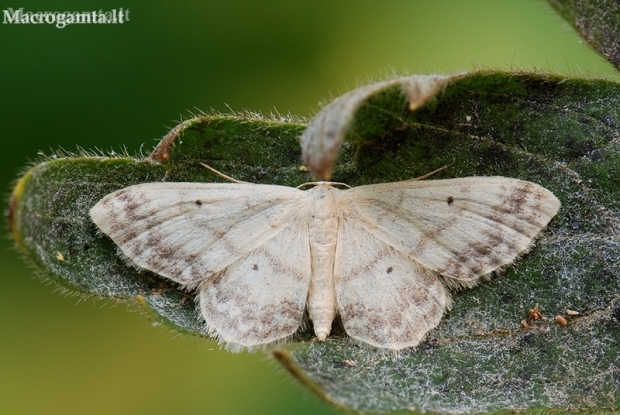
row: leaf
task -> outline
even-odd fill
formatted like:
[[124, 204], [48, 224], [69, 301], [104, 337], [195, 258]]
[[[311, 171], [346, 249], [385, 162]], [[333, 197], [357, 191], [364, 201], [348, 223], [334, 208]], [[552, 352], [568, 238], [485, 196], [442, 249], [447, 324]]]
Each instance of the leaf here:
[[[458, 77], [453, 77], [433, 75], [416, 75], [372, 84], [353, 90], [336, 99], [320, 111], [312, 120], [302, 135], [301, 140], [304, 161], [310, 169], [324, 179], [329, 180], [338, 153], [355, 114], [359, 108], [369, 97], [396, 87], [400, 88], [406, 97], [410, 110], [414, 110], [422, 106], [450, 82]], [[370, 128], [380, 128], [384, 127], [381, 123], [377, 123]]]
[[617, 69], [620, 69], [620, 8], [616, 0], [547, 0], [558, 12], [579, 34], [587, 43], [608, 61], [612, 63]]
[[[404, 410], [456, 413], [557, 410], [602, 412], [617, 408], [620, 397], [620, 252], [618, 248], [618, 214], [620, 207], [620, 150], [618, 140], [620, 85], [611, 82], [522, 73], [478, 72], [450, 77], [428, 78], [401, 78], [351, 92], [326, 108], [311, 123], [302, 139], [307, 167], [352, 185], [410, 179], [447, 165], [434, 179], [476, 175], [501, 175], [533, 181], [551, 190], [564, 205], [534, 248], [513, 267], [475, 288], [455, 293], [453, 309], [418, 349], [395, 355], [359, 346], [349, 341], [338, 326], [326, 343], [312, 342], [312, 332], [301, 333], [296, 341], [272, 352], [289, 371], [320, 396], [343, 409], [359, 412], [386, 412]], [[301, 123], [271, 121], [255, 116], [224, 116], [213, 114], [186, 121], [165, 137], [149, 158], [73, 156], [46, 161], [32, 168], [18, 183], [11, 199], [11, 234], [42, 275], [78, 292], [122, 299], [137, 298], [154, 317], [186, 333], [201, 335], [190, 296], [156, 275], [133, 270], [120, 259], [112, 242], [98, 233], [88, 217], [88, 209], [106, 193], [144, 181], [222, 181], [198, 164], [202, 161], [239, 180], [295, 186], [313, 178], [302, 165], [298, 138], [304, 129]], [[403, 91], [410, 85], [429, 92], [410, 110], [412, 95]], [[545, 319], [527, 319], [537, 304]], [[558, 314], [567, 320], [566, 327], [554, 322]], [[427, 79], [439, 87], [420, 85]], [[568, 315], [567, 310], [580, 312], [577, 316]]]
[[149, 272], [139, 272], [124, 262], [112, 241], [103, 237], [89, 217], [89, 209], [106, 194], [134, 184], [153, 181], [216, 181], [221, 180], [199, 164], [205, 162], [240, 179], [255, 182], [267, 181], [287, 185], [307, 181], [308, 174], [300, 172], [298, 137], [305, 126], [292, 122], [274, 122], [247, 114], [242, 116], [207, 115], [182, 123], [165, 137], [149, 158], [103, 157], [86, 154], [51, 158], [31, 168], [18, 182], [11, 196], [9, 218], [9, 227], [13, 238], [43, 279], [54, 281], [72, 292], [122, 300], [134, 298], [148, 308], [153, 317], [183, 332], [199, 335], [201, 331], [194, 312], [192, 297], [178, 290], [173, 283]]

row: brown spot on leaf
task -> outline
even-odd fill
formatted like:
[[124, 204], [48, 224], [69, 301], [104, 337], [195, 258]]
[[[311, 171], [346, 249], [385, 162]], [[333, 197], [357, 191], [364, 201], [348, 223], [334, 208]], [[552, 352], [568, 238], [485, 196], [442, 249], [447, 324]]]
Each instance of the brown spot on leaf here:
[[155, 149], [154, 149], [149, 157], [151, 160], [160, 161], [168, 161], [170, 157], [170, 150], [172, 147], [173, 143], [176, 139], [192, 120], [187, 120], [182, 122], [172, 129], [159, 143]]
[[14, 233], [15, 229], [15, 224], [14, 222], [17, 203], [17, 198], [15, 195], [11, 195], [9, 203], [8, 222], [9, 231], [10, 233]]
[[534, 308], [529, 310], [528, 321], [529, 322], [535, 321], [543, 317], [538, 305], [537, 304]]

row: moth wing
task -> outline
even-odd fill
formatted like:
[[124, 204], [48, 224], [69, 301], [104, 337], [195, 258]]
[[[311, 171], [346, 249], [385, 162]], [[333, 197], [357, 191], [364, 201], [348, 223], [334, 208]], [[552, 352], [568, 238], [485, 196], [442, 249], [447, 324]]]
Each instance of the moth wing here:
[[355, 216], [345, 215], [341, 220], [335, 258], [334, 272], [337, 304], [340, 316], [347, 334], [357, 340], [377, 347], [395, 350], [416, 346], [424, 337], [428, 331], [432, 329], [440, 322], [445, 310], [450, 304], [450, 297], [438, 274], [426, 268], [371, 234]]
[[291, 337], [301, 325], [305, 309], [311, 276], [311, 265], [307, 221], [300, 217], [269, 241], [228, 266], [214, 277], [199, 286], [199, 299], [201, 312], [206, 321], [209, 334], [214, 335], [232, 350], [238, 350], [243, 347], [251, 349]]
[[544, 228], [557, 212], [560, 206], [559, 200], [548, 190], [536, 184], [516, 179], [500, 177], [472, 177], [446, 180], [410, 181], [362, 186], [342, 192], [349, 213], [362, 221], [366, 230], [385, 243], [430, 269], [460, 284], [471, 285], [477, 278], [512, 262], [518, 254], [528, 248], [539, 231]]
[[140, 267], [153, 271], [181, 284], [193, 288], [267, 242], [285, 229], [303, 207], [304, 193], [294, 188], [279, 186], [230, 183], [146, 183], [125, 188], [107, 195], [91, 209], [90, 214], [95, 224], [117, 244], [125, 255]]

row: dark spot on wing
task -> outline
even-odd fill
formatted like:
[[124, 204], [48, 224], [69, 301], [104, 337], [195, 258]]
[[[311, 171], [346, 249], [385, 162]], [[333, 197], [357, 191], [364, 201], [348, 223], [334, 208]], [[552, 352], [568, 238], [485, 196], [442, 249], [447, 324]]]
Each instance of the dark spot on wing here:
[[198, 206], [202, 206], [202, 204], [201, 200], [197, 199], [195, 202], [196, 205]]
[[254, 271], [258, 271], [258, 265], [256, 264], [254, 264], [252, 268]]
[[360, 262], [356, 267], [352, 268], [348, 274], [340, 276], [344, 281], [356, 278], [361, 275], [365, 275], [371, 273], [374, 268], [375, 270], [376, 263], [382, 260], [388, 253], [387, 251], [379, 251], [374, 258], [370, 258], [365, 262]]
[[393, 270], [393, 267], [391, 266], [389, 266], [386, 271], [389, 275]]
[[454, 203], [454, 199], [453, 196], [448, 196], [447, 201], [448, 205], [452, 205]]

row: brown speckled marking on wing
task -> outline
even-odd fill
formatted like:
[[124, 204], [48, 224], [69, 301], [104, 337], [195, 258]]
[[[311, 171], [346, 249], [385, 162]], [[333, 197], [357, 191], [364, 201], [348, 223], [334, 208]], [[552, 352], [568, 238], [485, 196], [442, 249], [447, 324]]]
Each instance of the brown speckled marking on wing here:
[[449, 295], [440, 280], [439, 276], [381, 241], [364, 229], [356, 218], [345, 216], [341, 223], [335, 265], [335, 281], [338, 307], [345, 330], [352, 338], [378, 347], [398, 350], [416, 345], [425, 337], [426, 333], [437, 325], [450, 303]]
[[125, 188], [104, 197], [91, 211], [91, 216], [100, 229], [117, 243], [125, 255], [140, 267], [153, 271], [184, 285], [195, 286], [254, 249], [265, 243], [287, 225], [303, 206], [299, 200], [305, 200], [303, 192], [293, 188], [244, 184], [158, 183], [149, 183]]
[[199, 287], [200, 308], [210, 333], [225, 343], [229, 349], [253, 348], [284, 339], [295, 333], [301, 323], [305, 308], [311, 272], [307, 225], [302, 220], [284, 230], [265, 245], [232, 264]]
[[499, 177], [472, 177], [459, 179], [400, 182], [357, 187], [348, 191], [346, 204], [352, 215], [362, 222], [367, 230], [381, 240], [430, 269], [438, 272], [443, 276], [467, 285], [474, 282], [477, 278], [513, 261], [518, 254], [528, 248], [533, 239], [558, 211], [560, 203], [552, 193], [536, 184], [515, 179]]

